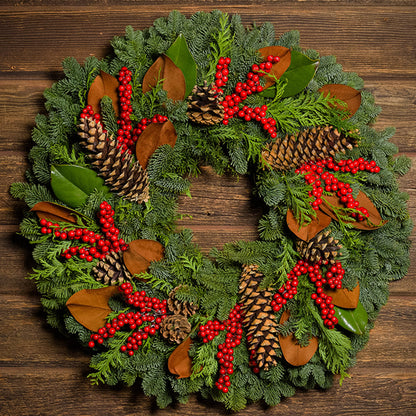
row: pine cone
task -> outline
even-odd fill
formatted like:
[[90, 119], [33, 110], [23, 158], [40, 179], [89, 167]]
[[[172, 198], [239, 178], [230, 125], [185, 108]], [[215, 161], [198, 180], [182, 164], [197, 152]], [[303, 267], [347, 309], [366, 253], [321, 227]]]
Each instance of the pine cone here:
[[335, 128], [331, 126], [324, 126], [322, 127], [315, 127], [300, 132], [296, 135], [288, 135], [283, 138], [279, 138], [273, 143], [269, 143], [266, 148], [262, 153], [263, 159], [274, 168], [281, 171], [287, 171], [293, 168], [297, 168], [305, 163], [325, 159], [329, 157], [333, 157], [339, 152], [344, 153], [348, 149], [352, 149], [356, 144], [356, 140], [352, 137], [340, 132]]
[[191, 331], [191, 326], [186, 317], [179, 315], [173, 314], [175, 315], [170, 315], [163, 319], [160, 325], [160, 331], [163, 337], [175, 343], [180, 344]]
[[90, 152], [89, 157], [93, 160], [92, 165], [99, 170], [99, 175], [104, 177], [106, 185], [110, 186], [112, 191], [129, 200], [140, 203], [148, 200], [149, 192], [148, 176], [146, 170], [143, 169], [137, 161], [133, 163], [132, 155], [122, 152], [121, 148], [117, 148], [117, 141], [112, 138], [108, 138], [108, 134], [104, 132], [101, 123], [97, 123], [94, 119], [90, 118], [82, 118], [79, 126], [81, 130], [79, 134], [81, 138], [86, 139], [81, 144]]
[[183, 286], [181, 285], [172, 290], [169, 294], [167, 304], [168, 308], [172, 313], [177, 315], [181, 315], [185, 317], [191, 316], [195, 313], [198, 308], [198, 306], [192, 303], [188, 302], [182, 302], [176, 299], [176, 294], [178, 290]]
[[326, 259], [330, 264], [335, 263], [335, 257], [339, 254], [339, 250], [343, 247], [339, 244], [339, 241], [330, 236], [331, 230], [326, 230], [319, 233], [313, 238], [310, 241], [306, 242], [302, 240], [297, 240], [297, 250], [300, 254], [302, 258], [313, 263], [317, 262], [321, 260], [325, 261]]
[[100, 260], [97, 264], [92, 270], [95, 276], [95, 279], [100, 282], [107, 285], [115, 285], [120, 284], [127, 280], [131, 280], [132, 276], [125, 267], [123, 261], [123, 255], [121, 250], [117, 252], [111, 252], [106, 255], [104, 259]]
[[211, 84], [209, 87], [206, 80], [203, 86], [199, 86], [197, 85], [193, 88], [192, 93], [188, 98], [189, 101], [187, 115], [193, 121], [200, 124], [211, 125], [220, 123], [224, 117], [224, 107], [220, 104], [221, 96], [218, 96], [218, 92], [213, 89]]
[[258, 271], [258, 265], [246, 265], [243, 269], [240, 280], [240, 288], [239, 293], [241, 297], [242, 310], [244, 314], [243, 325], [247, 331], [247, 339], [249, 351], [255, 351], [254, 356], [257, 362], [258, 367], [267, 370], [277, 364], [277, 358], [276, 349], [280, 348], [278, 341], [278, 323], [273, 312], [271, 305], [273, 294], [270, 289], [260, 289], [260, 285], [264, 275]]

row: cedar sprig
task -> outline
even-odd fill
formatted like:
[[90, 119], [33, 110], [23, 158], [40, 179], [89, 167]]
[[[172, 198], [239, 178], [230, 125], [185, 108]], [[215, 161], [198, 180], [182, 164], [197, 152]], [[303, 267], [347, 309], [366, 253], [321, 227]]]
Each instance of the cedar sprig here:
[[216, 71], [216, 66], [220, 57], [225, 57], [229, 56], [234, 38], [233, 34], [232, 36], [229, 20], [229, 17], [227, 13], [222, 13], [219, 18], [219, 28], [217, 32], [214, 36], [209, 48], [211, 48], [209, 58], [210, 63], [208, 71], [206, 75], [205, 74], [205, 79], [211, 82], [213, 81], [213, 77]]
[[316, 93], [306, 92], [294, 97], [282, 99], [276, 99], [268, 106], [268, 114], [275, 119], [279, 130], [285, 134], [291, 134], [299, 132], [302, 128], [308, 128], [313, 126], [330, 125], [334, 125], [343, 131], [348, 131], [353, 129], [351, 123], [343, 119], [346, 113], [339, 109], [335, 104], [339, 101], [322, 94], [318, 95]]

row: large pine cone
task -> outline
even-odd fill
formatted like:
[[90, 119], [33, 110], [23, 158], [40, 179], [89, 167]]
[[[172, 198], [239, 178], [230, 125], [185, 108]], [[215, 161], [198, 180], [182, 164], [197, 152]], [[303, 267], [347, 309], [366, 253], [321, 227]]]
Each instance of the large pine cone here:
[[133, 164], [133, 157], [117, 147], [117, 141], [112, 138], [109, 138], [107, 132], [104, 132], [101, 123], [97, 122], [89, 116], [88, 118], [81, 118], [81, 122], [79, 126], [81, 130], [79, 134], [85, 141], [81, 143], [89, 152], [89, 157], [93, 160], [92, 165], [99, 170], [99, 175], [104, 177], [106, 185], [110, 186], [113, 192], [129, 200], [140, 203], [148, 200], [149, 196], [149, 186], [147, 173], [136, 160]]
[[123, 255], [121, 250], [117, 252], [111, 252], [106, 255], [104, 259], [100, 260], [97, 264], [92, 270], [95, 276], [95, 279], [100, 282], [107, 285], [115, 285], [120, 284], [128, 280], [131, 280], [132, 276], [125, 267], [123, 261]]
[[220, 123], [224, 117], [224, 108], [220, 103], [221, 97], [218, 96], [218, 92], [212, 88], [212, 85], [208, 86], [206, 80], [203, 86], [199, 86], [197, 85], [193, 88], [192, 93], [188, 98], [189, 101], [187, 115], [193, 121], [200, 124], [211, 125]]
[[185, 317], [191, 316], [195, 313], [198, 308], [198, 306], [188, 302], [182, 302], [177, 299], [176, 296], [177, 291], [183, 286], [181, 285], [172, 290], [169, 294], [167, 305], [170, 312], [177, 315], [182, 315]]
[[327, 261], [330, 263], [335, 263], [335, 257], [339, 254], [339, 250], [343, 247], [339, 244], [339, 241], [335, 239], [330, 235], [331, 231], [329, 230], [324, 230], [316, 235], [316, 236], [307, 242], [300, 240], [297, 241], [297, 250], [301, 257], [306, 260], [313, 263], [320, 261], [318, 260]]
[[263, 159], [275, 169], [282, 171], [287, 171], [293, 168], [298, 168], [303, 164], [309, 162], [313, 162], [335, 156], [338, 153], [345, 153], [347, 149], [352, 149], [356, 144], [356, 140], [352, 137], [340, 132], [335, 128], [331, 126], [324, 126], [322, 127], [315, 127], [302, 131], [295, 135], [288, 135], [283, 138], [279, 138], [274, 142], [268, 144], [266, 149], [262, 153]]
[[254, 351], [255, 353], [251, 354], [255, 359], [259, 368], [266, 370], [277, 364], [277, 357], [276, 350], [280, 348], [278, 341], [278, 323], [272, 309], [271, 304], [273, 294], [270, 289], [260, 289], [260, 284], [264, 277], [262, 273], [258, 271], [258, 265], [246, 265], [243, 269], [240, 280], [240, 288], [239, 293], [241, 297], [242, 310], [244, 314], [243, 326], [247, 329], [247, 341], [249, 351]]
[[191, 330], [191, 326], [187, 318], [181, 315], [175, 315], [170, 315], [163, 319], [160, 325], [160, 331], [163, 337], [175, 343], [179, 344], [190, 334]]

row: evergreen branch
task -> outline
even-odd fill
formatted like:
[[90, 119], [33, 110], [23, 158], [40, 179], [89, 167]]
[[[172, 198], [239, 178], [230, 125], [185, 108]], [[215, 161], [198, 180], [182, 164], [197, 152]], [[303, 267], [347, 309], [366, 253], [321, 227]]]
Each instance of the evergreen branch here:
[[305, 184], [302, 176], [300, 175], [290, 177], [286, 175], [283, 175], [283, 179], [286, 184], [286, 199], [288, 207], [293, 211], [294, 215], [297, 220], [298, 224], [307, 224], [317, 215], [313, 209], [311, 204], [314, 198], [308, 194], [312, 191], [312, 186]]
[[331, 124], [345, 131], [352, 130], [351, 123], [342, 120], [346, 113], [340, 110], [336, 105], [339, 102], [333, 98], [326, 97], [322, 94], [318, 95], [314, 93], [305, 92], [295, 97], [286, 98], [282, 100], [276, 99], [270, 104], [267, 111], [272, 118], [276, 120], [277, 126], [283, 133], [295, 133], [299, 131], [303, 128]]
[[229, 22], [228, 14], [222, 13], [219, 19], [219, 23], [220, 27], [213, 40], [210, 44], [211, 50], [210, 58], [210, 63], [208, 71], [206, 75], [206, 79], [211, 79], [214, 75], [216, 71], [216, 66], [220, 58], [229, 56], [234, 39], [234, 37], [231, 33], [231, 30]]
[[114, 334], [114, 336], [108, 343], [109, 349], [92, 358], [90, 366], [95, 372], [91, 373], [87, 376], [93, 385], [98, 385], [99, 382], [104, 383], [110, 378], [114, 370], [122, 366], [120, 347], [126, 343], [127, 339], [133, 331], [127, 332], [119, 331]]

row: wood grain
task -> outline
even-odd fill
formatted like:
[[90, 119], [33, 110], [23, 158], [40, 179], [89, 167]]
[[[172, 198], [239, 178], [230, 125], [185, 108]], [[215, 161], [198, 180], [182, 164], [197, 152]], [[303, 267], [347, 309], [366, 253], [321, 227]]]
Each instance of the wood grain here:
[[[10, 183], [23, 180], [28, 163], [27, 155], [31, 145], [30, 136], [36, 114], [43, 111], [43, 90], [62, 77], [61, 62], [67, 56], [75, 56], [81, 63], [89, 54], [102, 58], [109, 52], [109, 43], [114, 35], [123, 35], [126, 24], [142, 30], [175, 8], [189, 16], [199, 10], [208, 11], [218, 8], [229, 13], [240, 13], [245, 25], [270, 21], [275, 25], [277, 35], [292, 29], [300, 30], [302, 47], [316, 49], [323, 55], [335, 55], [346, 71], [357, 71], [383, 110], [376, 123], [377, 130], [393, 125], [397, 129], [393, 140], [400, 152], [412, 158], [413, 165], [409, 174], [399, 180], [400, 189], [409, 193], [410, 216], [416, 220], [416, 116], [416, 3], [412, 0], [343, 0], [236, 2], [210, 0], [205, 2], [161, 0], [151, 2], [120, 0], [71, 0], [64, 3], [58, 0], [3, 0], [0, 5], [0, 255], [0, 390], [0, 415], [53, 415], [212, 415], [225, 414], [222, 406], [205, 401], [196, 395], [192, 395], [188, 404], [178, 404], [160, 411], [153, 401], [145, 397], [138, 386], [131, 388], [92, 387], [86, 377], [88, 373], [89, 353], [47, 326], [33, 282], [25, 278], [33, 266], [30, 244], [16, 234], [25, 206], [8, 195]], [[365, 349], [358, 354], [356, 366], [349, 370], [351, 378], [345, 380], [341, 388], [336, 381], [329, 391], [301, 391], [274, 408], [266, 409], [261, 403], [251, 404], [239, 415], [277, 414], [354, 416], [361, 415], [414, 415], [416, 406], [416, 337], [414, 329], [416, 321], [416, 269], [413, 261], [408, 275], [400, 281], [390, 283], [390, 299], [382, 309]], [[262, 209], [251, 193], [251, 184], [246, 177], [217, 177], [210, 168], [203, 168], [200, 177], [192, 180], [192, 199], [181, 196], [179, 212], [184, 216], [178, 223], [178, 227], [190, 227], [194, 232], [194, 240], [206, 254], [210, 249], [238, 239], [256, 240], [257, 225]], [[411, 258], [416, 258], [416, 247], [411, 247]], [[416, 233], [412, 232], [412, 241], [416, 242]]]

